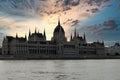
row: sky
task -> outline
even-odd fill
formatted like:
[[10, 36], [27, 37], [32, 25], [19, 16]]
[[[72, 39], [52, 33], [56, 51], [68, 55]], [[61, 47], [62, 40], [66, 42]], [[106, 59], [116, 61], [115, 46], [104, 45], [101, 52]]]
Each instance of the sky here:
[[17, 32], [19, 37], [24, 37], [26, 33], [28, 36], [29, 28], [33, 33], [36, 27], [39, 32], [43, 33], [44, 29], [46, 30], [47, 40], [51, 40], [51, 38], [53, 35], [54, 28], [57, 26], [58, 18], [60, 18], [61, 24], [65, 31], [65, 34], [68, 39], [69, 40], [71, 33], [73, 36], [74, 29], [76, 28], [78, 33], [82, 36], [86, 32], [87, 42], [102, 41], [100, 42], [104, 41], [106, 46], [108, 46], [112, 45], [116, 42], [120, 42], [120, 0], [0, 0], [0, 44], [1, 46], [4, 37], [7, 36], [15, 36]]

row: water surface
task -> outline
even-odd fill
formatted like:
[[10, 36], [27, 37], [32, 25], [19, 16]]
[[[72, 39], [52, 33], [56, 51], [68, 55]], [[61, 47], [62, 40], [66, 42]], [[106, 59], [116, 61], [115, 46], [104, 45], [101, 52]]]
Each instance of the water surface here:
[[120, 60], [19, 60], [14, 61], [10, 60], [12, 61], [0, 61], [0, 80], [120, 80]]

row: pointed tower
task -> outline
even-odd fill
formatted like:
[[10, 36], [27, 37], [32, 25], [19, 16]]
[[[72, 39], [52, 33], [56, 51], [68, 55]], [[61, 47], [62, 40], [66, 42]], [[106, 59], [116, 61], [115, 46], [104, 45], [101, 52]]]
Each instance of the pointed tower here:
[[60, 18], [58, 18], [58, 26], [61, 26], [60, 22]]
[[86, 37], [85, 32], [83, 38], [85, 42], [86, 44]]
[[35, 26], [35, 35], [37, 32], [37, 30]]
[[16, 38], [18, 38], [18, 34], [16, 32]]
[[72, 41], [72, 34], [71, 32], [71, 37], [70, 41]]
[[76, 28], [75, 27], [74, 34], [75, 39], [77, 36]]
[[105, 45], [103, 40], [102, 43], [103, 47]]
[[52, 41], [61, 42], [59, 43], [64, 42], [66, 41], [65, 32], [60, 23], [60, 19], [58, 19], [58, 23], [55, 29], [54, 29]]
[[29, 38], [31, 36], [31, 32], [29, 28]]
[[44, 35], [46, 41], [46, 33], [44, 28]]

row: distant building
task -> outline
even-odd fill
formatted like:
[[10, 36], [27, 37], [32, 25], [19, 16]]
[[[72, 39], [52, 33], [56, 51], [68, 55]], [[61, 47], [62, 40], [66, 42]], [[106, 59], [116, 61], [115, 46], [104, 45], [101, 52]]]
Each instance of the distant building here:
[[105, 54], [104, 49], [105, 49], [104, 44], [103, 42], [98, 42], [88, 43], [86, 42], [86, 38], [85, 34], [82, 36], [80, 36], [77, 32], [75, 28], [74, 35], [73, 37], [71, 34], [71, 39], [68, 43], [66, 36], [65, 38], [65, 32], [60, 23], [60, 21], [58, 21], [58, 24], [54, 30], [52, 39], [50, 40], [52, 41], [48, 41], [46, 40], [46, 36], [45, 29], [43, 33], [44, 34], [37, 32], [36, 28], [34, 33], [31, 33], [30, 29], [29, 32], [28, 40], [25, 34], [25, 37], [18, 37], [17, 33], [16, 36], [17, 37], [7, 36], [5, 37], [2, 44], [2, 54], [5, 55], [10, 55], [19, 56], [19, 57], [21, 56], [34, 57], [32, 56], [37, 57], [43, 57], [52, 56], [50, 57], [57, 56], [63, 56], [70, 57], [68, 56], [89, 55], [103, 55]]
[[120, 44], [119, 43], [115, 43], [115, 45], [114, 46], [106, 47], [105, 52], [107, 55], [120, 55]]

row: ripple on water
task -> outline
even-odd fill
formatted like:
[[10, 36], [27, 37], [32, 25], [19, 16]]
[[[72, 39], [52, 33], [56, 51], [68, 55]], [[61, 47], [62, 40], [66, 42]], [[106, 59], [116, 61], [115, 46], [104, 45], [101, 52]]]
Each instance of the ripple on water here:
[[51, 60], [47, 61], [41, 61], [37, 60], [39, 61], [20, 61], [22, 62], [17, 61], [9, 62], [10, 61], [5, 62], [7, 61], [0, 62], [0, 80], [120, 80], [119, 74], [120, 72], [120, 60], [80, 60], [68, 61], [70, 60], [62, 61], [55, 61]]

